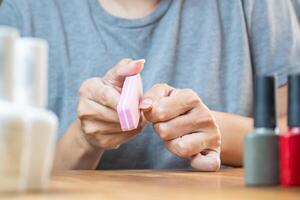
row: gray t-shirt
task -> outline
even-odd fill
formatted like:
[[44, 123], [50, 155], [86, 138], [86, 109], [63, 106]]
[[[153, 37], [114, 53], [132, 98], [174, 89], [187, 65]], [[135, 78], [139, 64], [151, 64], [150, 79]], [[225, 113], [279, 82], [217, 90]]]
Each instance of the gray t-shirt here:
[[[59, 137], [76, 118], [76, 108], [78, 101], [78, 90], [83, 81], [89, 78], [102, 75], [121, 59], [127, 57], [135, 59], [144, 58], [148, 61], [142, 74], [145, 91], [157, 83], [166, 83], [178, 88], [191, 88], [195, 90], [210, 109], [247, 116], [251, 116], [252, 104], [252, 81], [254, 74], [276, 74], [278, 86], [285, 84], [287, 73], [300, 69], [300, 31], [295, 10], [290, 0], [231, 0], [225, 1], [219, 0], [162, 0], [156, 9], [149, 15], [141, 19], [133, 20], [122, 19], [113, 16], [108, 13], [99, 5], [98, 0], [4, 0], [0, 8], [0, 24], [10, 25], [18, 28], [23, 36], [31, 36], [45, 38], [50, 45], [49, 86], [49, 108], [58, 115], [60, 122]], [[123, 145], [118, 150], [106, 151], [98, 168], [104, 169], [131, 168], [185, 168], [189, 166], [189, 162], [173, 155], [165, 149], [162, 142], [149, 125], [143, 133], [135, 139]]]
[[300, 25], [300, 0], [292, 0], [293, 5], [294, 3], [294, 8], [298, 17], [299, 23]]

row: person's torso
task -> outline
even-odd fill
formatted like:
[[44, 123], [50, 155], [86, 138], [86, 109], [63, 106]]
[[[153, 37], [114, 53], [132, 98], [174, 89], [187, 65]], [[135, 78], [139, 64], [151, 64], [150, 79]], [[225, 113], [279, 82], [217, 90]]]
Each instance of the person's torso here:
[[[145, 92], [157, 83], [166, 83], [179, 88], [191, 88], [197, 92], [203, 101], [210, 109], [250, 116], [252, 105], [252, 69], [250, 59], [247, 31], [244, 16], [242, 1], [196, 0], [163, 0], [153, 13], [143, 19], [133, 20], [125, 20], [111, 16], [102, 9], [96, 0], [79, 0], [75, 1], [63, 0], [38, 1], [34, 0], [31, 6], [25, 7], [28, 11], [28, 19], [24, 21], [22, 32], [24, 36], [33, 36], [47, 39], [50, 45], [49, 86], [49, 108], [59, 116], [61, 135], [76, 118], [76, 109], [78, 101], [78, 90], [80, 86], [86, 79], [97, 76], [102, 76], [122, 58], [138, 59], [143, 58], [147, 61], [142, 75]], [[189, 162], [169, 153], [149, 124], [144, 132], [135, 139], [123, 145], [117, 150], [107, 151], [102, 158], [99, 168], [105, 169], [124, 168], [185, 168], [189, 166]]]

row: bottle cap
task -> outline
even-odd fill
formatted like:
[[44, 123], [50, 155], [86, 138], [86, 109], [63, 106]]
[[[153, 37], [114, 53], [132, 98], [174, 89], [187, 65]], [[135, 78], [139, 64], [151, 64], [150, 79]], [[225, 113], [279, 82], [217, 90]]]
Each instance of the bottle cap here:
[[258, 76], [255, 78], [254, 95], [254, 127], [257, 128], [272, 128], [272, 129], [276, 127], [276, 115], [275, 84], [275, 78], [272, 76]]
[[1, 100], [10, 101], [12, 100], [13, 86], [12, 70], [13, 66], [13, 58], [14, 46], [15, 40], [19, 37], [19, 33], [16, 29], [5, 26], [0, 26], [0, 98]]
[[31, 106], [40, 108], [44, 108], [47, 106], [48, 92], [48, 45], [46, 41], [42, 39], [32, 38], [21, 38], [16, 41], [14, 65], [14, 88], [13, 101], [18, 104], [25, 106]]
[[296, 74], [289, 75], [288, 80], [288, 123], [289, 127], [300, 127], [300, 73]]

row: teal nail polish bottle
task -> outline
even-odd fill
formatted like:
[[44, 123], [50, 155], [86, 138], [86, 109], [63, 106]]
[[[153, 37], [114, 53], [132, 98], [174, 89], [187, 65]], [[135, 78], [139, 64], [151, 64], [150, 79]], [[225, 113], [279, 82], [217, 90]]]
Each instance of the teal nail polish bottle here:
[[275, 78], [270, 76], [259, 76], [255, 78], [254, 97], [254, 128], [253, 132], [246, 135], [244, 142], [244, 164], [245, 182], [247, 186], [260, 186], [275, 185], [279, 184], [279, 135], [276, 134], [276, 121]]

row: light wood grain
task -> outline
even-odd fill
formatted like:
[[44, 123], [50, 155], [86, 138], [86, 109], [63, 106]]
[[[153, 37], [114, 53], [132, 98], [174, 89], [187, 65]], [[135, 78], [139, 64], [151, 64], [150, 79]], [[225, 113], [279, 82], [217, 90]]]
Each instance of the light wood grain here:
[[269, 200], [300, 200], [300, 187], [294, 187], [291, 188], [283, 187], [245, 188], [242, 169], [226, 169], [216, 173], [208, 173], [188, 171], [156, 171], [150, 170], [132, 171], [128, 170], [120, 171], [66, 171], [54, 174], [49, 190], [43, 193], [34, 193], [17, 195], [11, 194], [0, 194], [0, 199], [17, 200], [65, 200], [69, 199], [76, 200], [84, 200], [93, 199], [100, 200], [104, 199], [115, 200], [134, 200], [163, 199], [181, 200], [218, 199], [226, 200], [239, 199], [260, 200], [258, 199]]

